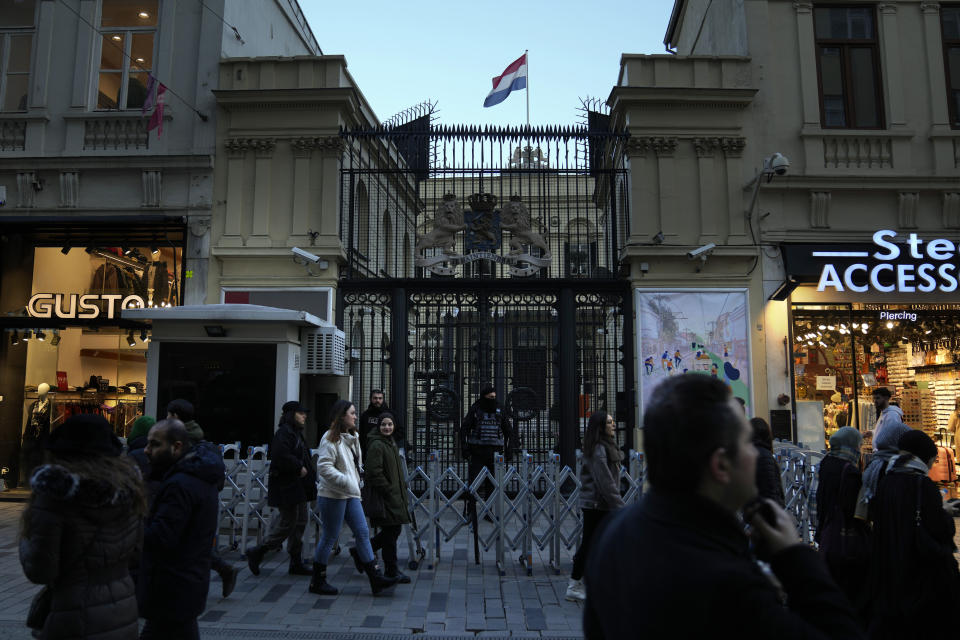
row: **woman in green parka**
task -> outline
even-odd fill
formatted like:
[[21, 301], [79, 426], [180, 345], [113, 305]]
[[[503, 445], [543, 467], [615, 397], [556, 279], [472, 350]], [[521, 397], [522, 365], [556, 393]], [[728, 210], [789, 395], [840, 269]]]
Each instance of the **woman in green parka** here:
[[397, 541], [403, 525], [411, 522], [407, 499], [406, 469], [393, 436], [395, 426], [393, 416], [385, 411], [380, 417], [380, 424], [368, 433], [367, 450], [365, 454], [365, 481], [384, 499], [386, 514], [382, 517], [371, 517], [371, 524], [381, 530], [371, 540], [372, 550], [382, 549], [385, 575], [389, 577], [397, 577], [399, 583], [410, 583], [410, 578], [398, 570]]

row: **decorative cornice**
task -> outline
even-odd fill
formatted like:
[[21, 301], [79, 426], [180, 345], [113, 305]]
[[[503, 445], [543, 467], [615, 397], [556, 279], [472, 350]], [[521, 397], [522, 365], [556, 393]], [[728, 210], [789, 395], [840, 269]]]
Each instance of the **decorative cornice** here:
[[266, 138], [262, 139], [250, 140], [250, 145], [254, 150], [257, 158], [268, 158], [272, 156], [276, 146], [276, 140], [273, 138]]
[[641, 136], [636, 137], [631, 136], [627, 141], [627, 148], [628, 154], [644, 156], [650, 151], [656, 153], [658, 157], [669, 157], [676, 151], [678, 144], [678, 138], [674, 137]]
[[250, 140], [241, 138], [232, 138], [225, 140], [224, 145], [229, 157], [237, 158], [242, 157], [250, 147]]
[[793, 4], [795, 10], [797, 14], [806, 13], [812, 13], [813, 3], [812, 1], [795, 1]]
[[898, 7], [897, 3], [893, 2], [885, 2], [879, 4], [878, 7], [879, 11], [884, 14], [893, 15], [897, 13]]
[[301, 137], [293, 139], [290, 143], [294, 153], [294, 156], [298, 158], [309, 158], [313, 149], [316, 147], [316, 139], [314, 138]]
[[346, 147], [345, 139], [338, 135], [314, 138], [316, 146], [320, 151], [342, 153]]
[[720, 138], [719, 145], [726, 156], [733, 158], [737, 158], [741, 156], [746, 144], [746, 138], [742, 137], [725, 137]]
[[932, 1], [921, 1], [920, 6], [921, 12], [927, 14], [939, 14], [941, 6], [940, 2]]
[[721, 139], [717, 137], [696, 137], [691, 140], [699, 158], [706, 158], [713, 157], [717, 149], [720, 147]]

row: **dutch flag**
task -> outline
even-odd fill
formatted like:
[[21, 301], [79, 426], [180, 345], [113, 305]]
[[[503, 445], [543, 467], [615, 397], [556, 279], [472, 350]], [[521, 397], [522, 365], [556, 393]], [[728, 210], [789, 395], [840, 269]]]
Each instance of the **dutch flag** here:
[[527, 55], [526, 53], [506, 67], [501, 75], [492, 79], [493, 87], [484, 102], [484, 107], [489, 107], [498, 104], [506, 99], [511, 92], [527, 88]]

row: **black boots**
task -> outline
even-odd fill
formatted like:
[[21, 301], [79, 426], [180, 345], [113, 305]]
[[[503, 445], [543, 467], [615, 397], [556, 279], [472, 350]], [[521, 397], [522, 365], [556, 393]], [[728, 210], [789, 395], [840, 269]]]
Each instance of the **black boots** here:
[[394, 586], [398, 582], [398, 578], [394, 577], [387, 577], [383, 575], [377, 567], [376, 561], [372, 561], [361, 566], [367, 575], [370, 582], [372, 594], [376, 595], [389, 588]]
[[236, 567], [228, 565], [224, 567], [221, 567], [218, 571], [222, 581], [222, 597], [225, 598], [229, 596], [235, 588], [239, 571]]
[[384, 560], [385, 569], [384, 574], [386, 578], [396, 578], [398, 584], [409, 584], [411, 581], [410, 577], [399, 571], [397, 562], [391, 562]]
[[353, 560], [358, 573], [364, 573], [364, 566], [355, 547], [351, 547], [348, 551]]
[[266, 548], [260, 545], [246, 549], [245, 553], [249, 569], [254, 576], [259, 576], [260, 572], [260, 565], [266, 552]]
[[299, 556], [290, 556], [289, 568], [288, 571], [289, 575], [312, 575], [312, 568], [311, 564], [305, 561]]
[[308, 592], [321, 595], [338, 595], [338, 590], [326, 582], [326, 565], [322, 565], [314, 561], [312, 568], [311, 580]]

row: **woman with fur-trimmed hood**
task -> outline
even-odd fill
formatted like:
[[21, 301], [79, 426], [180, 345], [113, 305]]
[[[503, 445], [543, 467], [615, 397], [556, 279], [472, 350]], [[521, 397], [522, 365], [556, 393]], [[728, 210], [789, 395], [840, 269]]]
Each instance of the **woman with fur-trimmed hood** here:
[[146, 504], [140, 474], [131, 460], [120, 455], [122, 447], [107, 421], [100, 415], [81, 414], [72, 417], [52, 433], [47, 444], [49, 462], [37, 468], [31, 478], [32, 495], [22, 518], [19, 556], [24, 573], [31, 582], [45, 585], [52, 593], [49, 612], [38, 628], [43, 639], [80, 638], [96, 640], [127, 640], [138, 636], [138, 613], [134, 585], [128, 570], [129, 559], [139, 552]]

